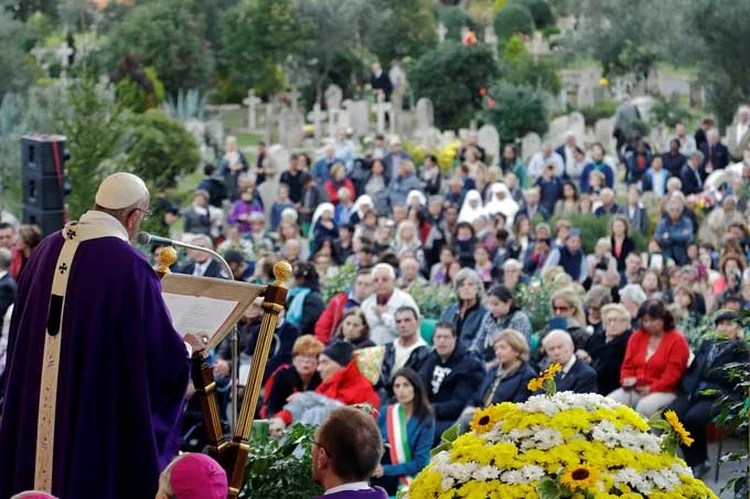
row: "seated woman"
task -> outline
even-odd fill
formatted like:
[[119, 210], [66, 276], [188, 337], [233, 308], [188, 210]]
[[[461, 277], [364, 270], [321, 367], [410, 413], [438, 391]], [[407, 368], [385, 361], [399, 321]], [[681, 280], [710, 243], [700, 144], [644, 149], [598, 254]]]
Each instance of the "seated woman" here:
[[674, 401], [677, 396], [680, 381], [686, 370], [690, 351], [687, 341], [681, 332], [675, 329], [674, 318], [662, 300], [650, 299], [643, 303], [638, 312], [639, 328], [633, 333], [628, 342], [620, 376], [621, 387], [607, 395], [620, 403], [630, 406], [647, 418]]
[[[729, 364], [738, 363], [747, 363], [749, 359], [747, 347], [743, 345], [741, 325], [735, 321], [739, 314], [729, 311], [721, 311], [715, 319], [718, 337], [704, 340], [700, 346], [694, 360], [681, 383], [681, 393], [671, 406], [692, 436], [695, 440], [690, 447], [681, 447], [686, 462], [693, 470], [693, 474], [699, 479], [709, 470], [706, 427], [720, 412], [720, 408], [716, 403], [721, 396], [728, 396], [732, 399], [741, 401], [745, 395], [741, 389], [724, 368]], [[704, 394], [704, 390], [717, 390], [716, 394], [708, 395]]]
[[529, 345], [525, 335], [514, 329], [505, 329], [495, 336], [493, 344], [497, 361], [497, 365], [488, 372], [478, 392], [474, 407], [483, 407], [504, 402], [522, 403], [526, 401], [531, 394], [527, 389], [528, 381], [536, 377], [536, 371], [529, 365]]
[[520, 332], [526, 338], [527, 344], [532, 334], [532, 327], [528, 317], [518, 306], [512, 293], [506, 286], [496, 285], [489, 290], [486, 302], [488, 309], [481, 322], [474, 341], [468, 350], [476, 353], [485, 363], [496, 360], [495, 345], [496, 340], [495, 335], [505, 329], [512, 329]]
[[394, 374], [392, 388], [396, 401], [380, 411], [378, 422], [384, 442], [389, 445], [373, 476], [372, 484], [382, 486], [390, 496], [395, 496], [398, 490], [408, 487], [411, 480], [428, 464], [435, 431], [435, 419], [422, 380], [416, 372], [409, 368], [402, 368]]
[[487, 311], [481, 302], [484, 286], [479, 276], [472, 268], [462, 268], [455, 277], [455, 287], [457, 295], [457, 302], [445, 309], [439, 320], [454, 324], [456, 328], [456, 334], [461, 345], [468, 349], [472, 346], [483, 318]]
[[370, 329], [365, 316], [359, 307], [355, 307], [344, 313], [338, 326], [330, 342], [338, 340], [347, 342], [353, 345], [355, 349], [365, 348], [375, 346], [375, 344], [370, 338]]
[[587, 341], [584, 348], [576, 353], [579, 359], [591, 365], [597, 372], [598, 393], [606, 395], [617, 389], [620, 385], [620, 371], [623, 362], [628, 341], [632, 333], [630, 326], [631, 319], [627, 309], [621, 304], [606, 304], [601, 309], [601, 315], [604, 329], [594, 332]]
[[280, 436], [286, 426], [295, 423], [316, 425], [321, 423], [332, 409], [345, 405], [368, 404], [376, 410], [380, 408], [380, 399], [369, 380], [361, 374], [353, 357], [354, 347], [346, 342], [335, 342], [324, 349], [318, 359], [317, 369], [323, 382], [313, 392], [309, 391], [292, 394], [283, 410], [274, 415], [269, 424], [269, 429], [272, 436]]
[[295, 341], [292, 350], [292, 365], [281, 366], [269, 377], [264, 386], [263, 395], [264, 399], [260, 412], [261, 417], [272, 415], [282, 410], [288, 399], [293, 393], [315, 390], [321, 382], [320, 374], [317, 372], [318, 356], [323, 351], [324, 345], [312, 335], [304, 335]]
[[286, 320], [297, 327], [302, 335], [309, 334], [314, 334], [314, 326], [317, 320], [323, 312], [325, 308], [320, 292], [319, 276], [315, 268], [312, 264], [304, 262], [294, 264], [293, 285], [288, 292], [287, 302]]

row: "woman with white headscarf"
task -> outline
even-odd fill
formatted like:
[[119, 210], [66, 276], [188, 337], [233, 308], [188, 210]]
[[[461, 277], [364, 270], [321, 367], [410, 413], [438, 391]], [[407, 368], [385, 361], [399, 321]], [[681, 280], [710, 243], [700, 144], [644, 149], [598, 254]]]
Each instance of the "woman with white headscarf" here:
[[338, 230], [334, 221], [335, 208], [332, 203], [325, 202], [318, 205], [318, 206], [313, 214], [312, 221], [313, 253], [320, 247], [325, 239], [335, 240], [338, 236]]
[[375, 203], [372, 197], [367, 194], [363, 194], [358, 197], [354, 203], [353, 207], [353, 211], [350, 220], [350, 225], [357, 225], [363, 220], [365, 215], [368, 211], [375, 210]]
[[484, 208], [487, 214], [494, 217], [497, 213], [501, 213], [505, 216], [507, 225], [512, 225], [515, 216], [519, 209], [517, 202], [512, 197], [509, 190], [505, 184], [500, 182], [492, 184], [491, 189], [491, 198]]
[[458, 223], [464, 222], [473, 223], [474, 220], [481, 215], [485, 214], [482, 201], [481, 194], [476, 190], [474, 189], [469, 191], [466, 195], [458, 217]]
[[423, 208], [427, 205], [427, 199], [423, 192], [413, 189], [407, 195], [407, 208], [411, 209], [412, 207]]

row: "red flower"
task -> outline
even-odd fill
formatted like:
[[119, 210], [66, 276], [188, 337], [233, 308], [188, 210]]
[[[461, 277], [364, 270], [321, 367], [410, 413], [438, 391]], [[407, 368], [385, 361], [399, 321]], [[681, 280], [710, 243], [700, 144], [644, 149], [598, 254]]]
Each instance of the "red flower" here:
[[479, 90], [479, 94], [482, 98], [483, 97], [485, 96], [487, 92], [486, 88], [480, 88]]
[[495, 104], [495, 103], [494, 99], [488, 97], [487, 104], [489, 108], [494, 108]]

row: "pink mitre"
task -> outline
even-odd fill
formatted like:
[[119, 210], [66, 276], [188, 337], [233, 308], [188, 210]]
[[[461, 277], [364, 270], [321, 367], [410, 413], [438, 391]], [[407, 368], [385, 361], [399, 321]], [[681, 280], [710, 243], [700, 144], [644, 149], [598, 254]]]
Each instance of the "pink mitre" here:
[[189, 453], [179, 456], [175, 461], [169, 474], [169, 481], [175, 499], [226, 499], [228, 492], [228, 483], [226, 473], [216, 461], [205, 454]]

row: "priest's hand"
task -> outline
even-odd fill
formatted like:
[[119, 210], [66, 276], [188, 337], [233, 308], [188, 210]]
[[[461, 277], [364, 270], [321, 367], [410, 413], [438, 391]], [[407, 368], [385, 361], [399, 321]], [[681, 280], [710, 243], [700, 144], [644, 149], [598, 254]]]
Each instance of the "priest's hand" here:
[[189, 344], [193, 351], [193, 355], [200, 352], [204, 351], [206, 346], [207, 341], [205, 340], [205, 336], [201, 336], [191, 333], [187, 333], [183, 339], [187, 344]]

